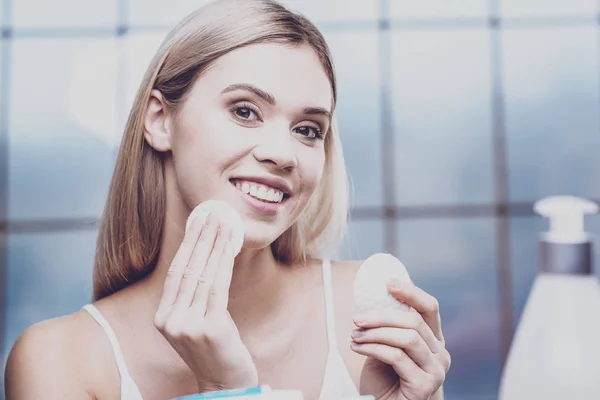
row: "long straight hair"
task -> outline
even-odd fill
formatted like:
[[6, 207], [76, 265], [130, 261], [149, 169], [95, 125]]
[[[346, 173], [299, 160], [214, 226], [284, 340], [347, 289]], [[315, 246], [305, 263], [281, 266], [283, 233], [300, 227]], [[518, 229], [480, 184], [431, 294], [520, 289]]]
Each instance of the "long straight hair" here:
[[[197, 77], [218, 58], [235, 49], [257, 43], [275, 42], [295, 46], [306, 44], [314, 49], [330, 81], [335, 105], [337, 99], [336, 80], [330, 51], [323, 37], [316, 27], [305, 18], [270, 0], [219, 0], [195, 11], [173, 28], [160, 47], [151, 62], [140, 85], [126, 124], [99, 229], [93, 276], [93, 301], [112, 294], [149, 274], [155, 267], [161, 246], [166, 204], [163, 155], [150, 147], [144, 137], [144, 119], [147, 111], [151, 90], [156, 89], [161, 92], [169, 108], [177, 112]], [[321, 180], [305, 209], [291, 227], [272, 243], [271, 248], [276, 258], [285, 263], [303, 262], [336, 248], [345, 232], [348, 209], [348, 180], [335, 120], [325, 138], [326, 162]]]

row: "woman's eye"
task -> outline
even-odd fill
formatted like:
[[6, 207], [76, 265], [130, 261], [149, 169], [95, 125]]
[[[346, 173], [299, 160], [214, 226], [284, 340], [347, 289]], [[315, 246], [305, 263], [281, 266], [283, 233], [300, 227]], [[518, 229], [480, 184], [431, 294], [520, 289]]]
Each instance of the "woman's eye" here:
[[320, 129], [316, 127], [312, 126], [303, 126], [296, 128], [296, 132], [310, 139], [320, 139], [322, 138], [322, 134]]
[[257, 114], [253, 110], [248, 107], [247, 107], [241, 106], [243, 107], [236, 107], [234, 110], [235, 115], [239, 118], [245, 120], [250, 121], [254, 121], [258, 120], [258, 118]]

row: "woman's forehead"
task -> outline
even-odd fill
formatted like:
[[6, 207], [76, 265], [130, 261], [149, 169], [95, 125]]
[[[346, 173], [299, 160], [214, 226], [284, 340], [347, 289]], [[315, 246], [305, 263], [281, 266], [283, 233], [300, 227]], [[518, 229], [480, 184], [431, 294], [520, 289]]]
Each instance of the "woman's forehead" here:
[[233, 86], [253, 86], [271, 95], [276, 102], [289, 104], [300, 103], [304, 106], [323, 108], [331, 111], [332, 99], [331, 83], [316, 52], [308, 45], [293, 46], [276, 43], [265, 43], [246, 46], [232, 51], [219, 58], [200, 77], [197, 83], [203, 91], [207, 90], [213, 93], [221, 93], [227, 88]]

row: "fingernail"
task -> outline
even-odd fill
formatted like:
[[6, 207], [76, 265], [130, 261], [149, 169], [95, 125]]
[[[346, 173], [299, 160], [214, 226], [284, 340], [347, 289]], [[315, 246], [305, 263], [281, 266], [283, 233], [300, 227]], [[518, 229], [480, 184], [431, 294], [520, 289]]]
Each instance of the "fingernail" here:
[[190, 221], [186, 223], [186, 228], [185, 232], [187, 232], [193, 228], [198, 228], [199, 226], [198, 220], [199, 220], [198, 216], [196, 215], [194, 215]]
[[363, 316], [359, 315], [353, 318], [354, 323], [358, 325], [363, 324], [365, 319], [364, 318]]
[[213, 214], [215, 213], [208, 211], [205, 217], [205, 223], [214, 222], [218, 221], [215, 214]]
[[403, 286], [403, 282], [397, 279], [393, 278], [388, 281], [388, 288], [392, 290], [402, 290]]
[[351, 333], [351, 337], [354, 338], [358, 338], [362, 336], [363, 333], [364, 332], [358, 329], [353, 329]]
[[190, 226], [196, 224], [197, 226], [201, 226], [205, 224], [207, 220], [208, 215], [206, 214], [204, 215], [200, 213], [193, 216], [193, 218], [190, 224]]

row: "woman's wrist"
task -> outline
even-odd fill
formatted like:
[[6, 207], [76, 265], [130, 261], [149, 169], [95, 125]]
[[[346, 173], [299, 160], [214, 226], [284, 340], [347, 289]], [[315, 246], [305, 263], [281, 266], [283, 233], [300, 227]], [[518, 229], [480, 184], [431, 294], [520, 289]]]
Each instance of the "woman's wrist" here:
[[197, 381], [197, 385], [198, 389], [197, 393], [203, 393], [222, 390], [227, 389], [221, 385], [213, 384], [209, 383], [205, 381]]
[[430, 400], [444, 400], [443, 387], [442, 385], [431, 397]]

